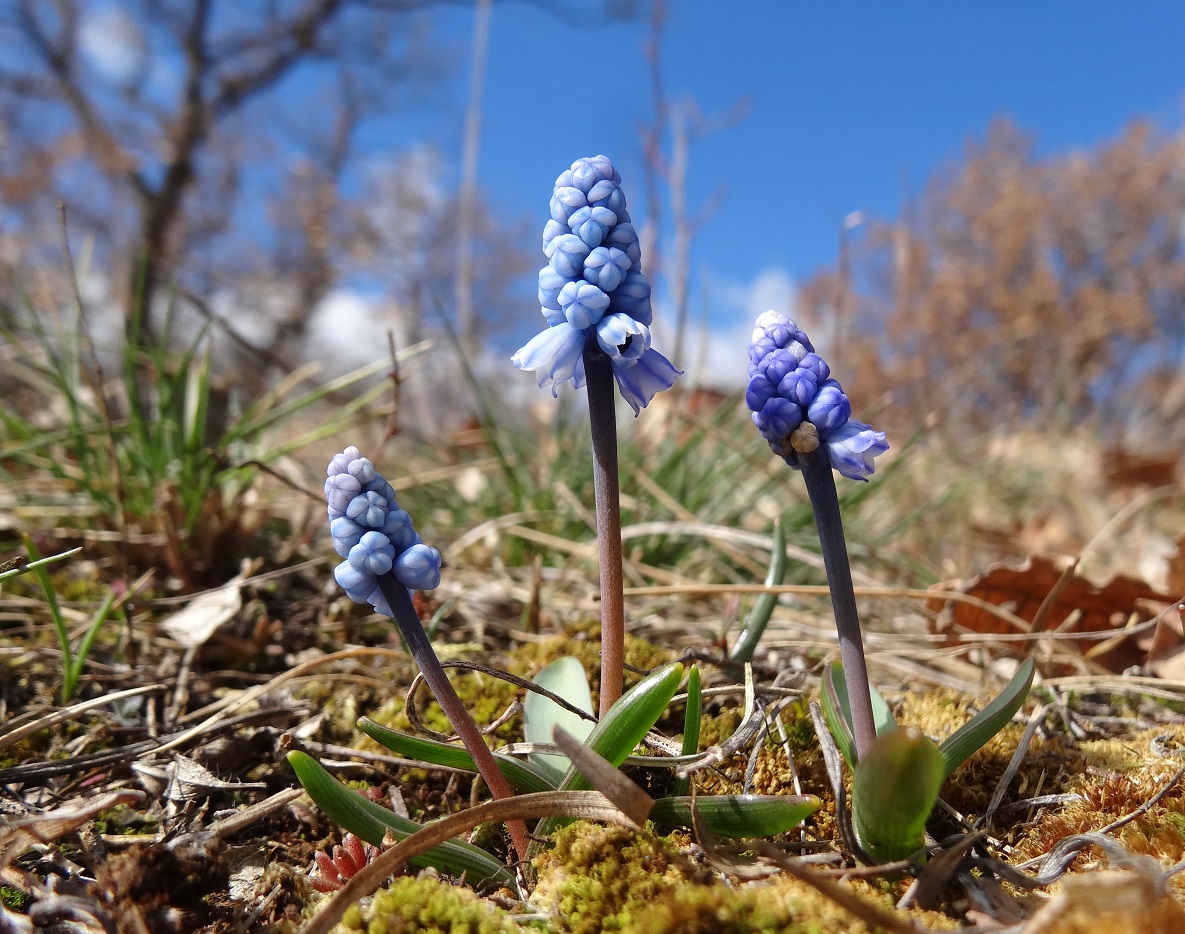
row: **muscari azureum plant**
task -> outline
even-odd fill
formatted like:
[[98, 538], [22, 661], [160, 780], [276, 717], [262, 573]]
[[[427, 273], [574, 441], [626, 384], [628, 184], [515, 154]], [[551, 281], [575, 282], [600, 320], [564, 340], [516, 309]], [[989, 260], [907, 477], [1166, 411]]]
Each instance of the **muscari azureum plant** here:
[[[414, 529], [410, 515], [399, 507], [393, 487], [353, 445], [331, 459], [324, 487], [334, 548], [345, 560], [335, 568], [335, 579], [353, 601], [372, 605], [377, 612], [394, 618], [410, 651], [431, 690], [496, 799], [510, 797], [513, 793], [463, 702], [458, 697], [436, 655], [414, 607], [410, 594], [416, 589], [434, 589], [440, 582], [441, 558], [438, 550], [425, 544]], [[528, 848], [525, 823], [511, 820], [509, 827], [517, 853], [524, 859]]]
[[852, 808], [858, 843], [870, 860], [887, 861], [907, 858], [925, 846], [925, 825], [946, 776], [1008, 723], [1024, 701], [1033, 676], [1033, 660], [1024, 661], [1005, 690], [976, 716], [937, 746], [914, 727], [897, 727], [886, 703], [869, 683], [849, 563], [832, 469], [851, 479], [866, 481], [873, 472], [875, 458], [889, 449], [884, 434], [851, 417], [851, 404], [824, 360], [816, 354], [806, 334], [787, 316], [771, 310], [758, 317], [749, 350], [747, 401], [754, 423], [776, 453], [804, 476], [819, 535], [840, 644], [842, 663], [829, 667], [823, 677], [822, 704], [828, 726], [853, 772]]
[[587, 383], [591, 430], [602, 608], [602, 655], [599, 710], [603, 717], [623, 691], [624, 609], [614, 380], [636, 416], [658, 391], [668, 389], [681, 372], [651, 346], [651, 286], [642, 271], [639, 239], [626, 207], [620, 176], [606, 156], [599, 155], [577, 160], [557, 178], [550, 203], [551, 217], [543, 230], [543, 252], [549, 259], [538, 275], [538, 297], [548, 326], [511, 357], [515, 367], [536, 372], [538, 386], [558, 394], [559, 385], [570, 381], [577, 389]]

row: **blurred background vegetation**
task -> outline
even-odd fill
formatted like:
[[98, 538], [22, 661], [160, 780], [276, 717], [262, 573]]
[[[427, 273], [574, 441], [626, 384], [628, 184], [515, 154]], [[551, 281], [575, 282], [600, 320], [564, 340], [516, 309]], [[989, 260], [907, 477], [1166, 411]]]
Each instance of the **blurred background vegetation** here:
[[[315, 494], [322, 462], [346, 434], [376, 458], [393, 457], [411, 509], [424, 509], [429, 530], [452, 539], [504, 515], [569, 541], [590, 540], [588, 479], [579, 401], [556, 405], [503, 363], [507, 328], [532, 316], [538, 224], [491, 209], [475, 163], [481, 128], [481, 78], [492, 3], [477, 0], [467, 55], [431, 30], [432, 0], [329, 0], [232, 6], [208, 0], [141, 0], [103, 8], [82, 0], [0, 2], [0, 325], [1, 463], [10, 551], [21, 531], [55, 523], [118, 543], [127, 568], [161, 565], [188, 591], [225, 577], [257, 543], [259, 488], [291, 496], [284, 527], [304, 549], [318, 525]], [[1176, 482], [1185, 431], [1185, 136], [1139, 120], [1093, 149], [1039, 156], [1024, 128], [999, 119], [890, 218], [855, 212], [843, 222], [836, 262], [800, 283], [790, 314], [821, 325], [829, 358], [861, 417], [889, 430], [902, 468], [890, 464], [878, 486], [894, 494], [879, 504], [852, 490], [855, 549], [901, 583], [929, 583], [1004, 554], [1082, 547], [1107, 519], [1111, 490]], [[644, 42], [651, 115], [636, 137], [645, 170], [630, 191], [675, 359], [691, 371], [683, 388], [657, 401], [625, 435], [633, 464], [625, 479], [627, 521], [676, 520], [766, 532], [775, 514], [807, 515], [738, 409], [739, 386], [714, 386], [691, 361], [693, 242], [724, 196], [689, 202], [690, 153], [712, 134], [726, 135], [747, 118], [745, 99], [711, 115], [665, 89], [662, 50], [675, 6], [607, 1], [539, 6], [578, 37], [605, 23], [635, 22]], [[703, 553], [657, 532], [635, 539], [634, 561], [704, 579], [755, 579], [761, 563], [733, 549]], [[443, 81], [468, 72], [471, 86], [457, 153], [444, 154], [425, 138], [390, 156], [374, 126], [404, 120], [413, 139], [423, 113], [440, 105]], [[552, 544], [504, 539], [492, 558], [522, 564]], [[345, 288], [382, 299], [366, 313], [339, 299]], [[1147, 538], [1155, 561], [1172, 549], [1167, 528]], [[88, 26], [99, 11], [108, 18], [103, 47]], [[443, 162], [460, 163], [456, 185], [443, 182]]]

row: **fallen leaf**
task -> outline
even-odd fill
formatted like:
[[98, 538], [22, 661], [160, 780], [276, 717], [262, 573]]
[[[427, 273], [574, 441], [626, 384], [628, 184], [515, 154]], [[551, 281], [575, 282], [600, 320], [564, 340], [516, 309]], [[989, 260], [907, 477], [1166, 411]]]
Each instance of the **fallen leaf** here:
[[188, 648], [199, 646], [205, 643], [217, 629], [233, 618], [243, 606], [238, 581], [233, 581], [224, 587], [197, 595], [180, 611], [161, 621], [158, 625], [170, 638]]
[[1182, 603], [1167, 609], [1157, 617], [1157, 624], [1150, 638], [1140, 642], [1141, 648], [1146, 648], [1147, 656], [1147, 666], [1152, 673], [1163, 679], [1177, 681], [1185, 680], [1185, 620]]
[[[1088, 660], [1103, 669], [1117, 673], [1147, 661], [1147, 652], [1125, 631], [1136, 621], [1157, 616], [1173, 599], [1140, 580], [1119, 574], [1101, 586], [1067, 569], [1069, 560], [1056, 561], [1044, 555], [1030, 555], [1020, 566], [996, 565], [969, 582], [943, 587], [1007, 610], [1028, 625], [1024, 629], [980, 606], [944, 598], [939, 591], [926, 605], [938, 615], [932, 625], [934, 633], [946, 635], [944, 646], [959, 645], [963, 633], [1002, 634], [1030, 633], [1043, 603], [1058, 589], [1038, 622], [1039, 632], [1096, 633], [1098, 637], [1059, 641], [1060, 650]], [[1028, 653], [1037, 639], [1012, 642], [1018, 652]], [[1075, 670], [1073, 665], [1061, 664], [1061, 669]]]
[[1167, 589], [1178, 597], [1185, 596], [1185, 532], [1175, 540], [1176, 549], [1174, 553], [1167, 557]]

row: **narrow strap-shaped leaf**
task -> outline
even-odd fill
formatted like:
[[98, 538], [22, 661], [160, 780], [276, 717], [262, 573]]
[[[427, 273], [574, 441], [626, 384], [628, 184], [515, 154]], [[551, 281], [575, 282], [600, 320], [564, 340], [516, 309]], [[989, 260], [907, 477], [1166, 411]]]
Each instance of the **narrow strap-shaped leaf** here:
[[978, 714], [940, 744], [938, 749], [945, 763], [944, 778], [950, 775], [953, 771], [1001, 730], [1021, 707], [1030, 689], [1035, 670], [1034, 660], [1030, 657], [1021, 664], [1004, 690]]
[[[388, 831], [401, 840], [422, 829], [421, 825], [401, 817], [350, 789], [330, 775], [315, 759], [300, 751], [291, 751], [286, 757], [301, 784], [323, 812], [338, 825], [367, 842], [379, 845]], [[409, 861], [422, 867], [432, 866], [457, 875], [464, 874], [475, 886], [492, 881], [516, 890], [515, 878], [507, 867], [479, 848], [459, 841], [448, 841]]]
[[[357, 722], [358, 728], [381, 745], [403, 757], [443, 767], [477, 771], [476, 765], [467, 750], [462, 747], [393, 730], [378, 723], [367, 717], [362, 717]], [[514, 789], [519, 793], [541, 792], [555, 789], [555, 784], [533, 766], [507, 755], [495, 753], [494, 758], [499, 769]]]
[[[523, 702], [524, 737], [528, 743], [551, 743], [553, 726], [559, 725], [583, 743], [592, 729], [595, 721], [582, 718], [577, 714], [560, 706], [549, 698], [532, 691], [527, 694]], [[534, 676], [533, 682], [591, 714], [594, 708], [586, 673], [578, 659], [564, 655], [547, 665]], [[554, 777], [553, 786], [561, 781], [570, 763], [565, 756], [538, 753], [529, 755], [528, 761], [543, 773]]]
[[[778, 600], [778, 593], [763, 593], [756, 600], [743, 628], [729, 654], [730, 661], [740, 663], [750, 662], [762, 636]], [[780, 519], [774, 521], [773, 540], [770, 563], [764, 585], [771, 587], [781, 585], [784, 581], [787, 563], [786, 556], [785, 536]]]
[[[683, 667], [680, 663], [672, 663], [653, 672], [622, 695], [610, 708], [597, 724], [587, 738], [585, 744], [615, 767], [619, 767], [646, 735], [666, 709], [682, 681]], [[573, 765], [568, 771], [560, 785], [560, 790], [590, 790], [593, 784]], [[557, 819], [543, 820], [535, 832], [537, 836], [549, 836], [563, 823]]]
[[[822, 708], [829, 727], [849, 767], [854, 767], [856, 756], [850, 705], [842, 663], [836, 660], [825, 670], [822, 679]], [[870, 682], [869, 687], [876, 734], [882, 735], [897, 727], [890, 707], [878, 690]]]
[[850, 711], [845, 709], [847, 695], [842, 676], [842, 666], [837, 662], [826, 667], [823, 672], [821, 686], [821, 708], [830, 733], [849, 768], [854, 768], [856, 759], [855, 743], [850, 722]]
[[[672, 663], [653, 672], [620, 697], [587, 737], [586, 745], [617, 768], [621, 765], [663, 714], [677, 690], [683, 676], [683, 665]], [[592, 786], [577, 769], [571, 767], [560, 786], [560, 790], [588, 790]]]
[[796, 826], [822, 806], [821, 799], [813, 795], [728, 795], [724, 796], [676, 796], [656, 799], [649, 818], [661, 826], [694, 826], [693, 812], [706, 829], [717, 836], [732, 838], [752, 838], [767, 837], [782, 833]]

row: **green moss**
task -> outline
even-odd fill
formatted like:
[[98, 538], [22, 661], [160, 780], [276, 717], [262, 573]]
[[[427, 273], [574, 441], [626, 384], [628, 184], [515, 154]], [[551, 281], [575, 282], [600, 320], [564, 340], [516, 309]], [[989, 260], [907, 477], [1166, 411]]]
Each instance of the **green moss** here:
[[648, 930], [637, 925], [635, 916], [650, 904], [681, 887], [705, 881], [704, 871], [691, 863], [671, 840], [648, 833], [578, 821], [556, 833], [554, 848], [533, 861], [539, 877], [531, 902], [552, 916], [551, 930], [576, 934], [594, 934], [598, 932]]
[[512, 934], [526, 930], [503, 911], [478, 897], [473, 891], [442, 880], [427, 872], [415, 878], [407, 877], [398, 879], [376, 895], [367, 907], [352, 906], [337, 930], [341, 932], [362, 931], [368, 934], [478, 934]]
[[805, 934], [819, 929], [816, 925], [804, 925], [794, 921], [788, 904], [764, 905], [754, 889], [733, 890], [723, 885], [713, 886], [696, 886], [673, 890], [639, 911], [636, 917], [637, 930], [655, 934], [769, 934]]
[[6, 886], [0, 886], [0, 904], [9, 910], [18, 912], [23, 911], [31, 898], [24, 892], [19, 889], [4, 885]]
[[[728, 884], [688, 858], [685, 835], [661, 836], [576, 821], [556, 834], [554, 849], [535, 860], [539, 878], [530, 902], [550, 915], [548, 930], [565, 934], [597, 934], [601, 932], [644, 932], [648, 934], [853, 934], [870, 930], [845, 910], [806, 883], [785, 875], [749, 885]], [[900, 893], [881, 890], [859, 879], [847, 884], [855, 896], [890, 910]], [[909, 914], [929, 928], [957, 927], [959, 923], [934, 912], [913, 911]]]

